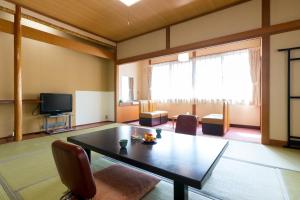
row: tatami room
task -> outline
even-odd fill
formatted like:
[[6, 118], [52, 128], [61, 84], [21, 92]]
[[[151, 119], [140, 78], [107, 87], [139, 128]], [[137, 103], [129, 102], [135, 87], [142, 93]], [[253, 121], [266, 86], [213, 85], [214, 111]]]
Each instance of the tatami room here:
[[300, 196], [300, 162], [299, 89], [300, 65], [300, 0], [237, 0], [225, 1], [203, 0], [97, 0], [43, 0], [0, 0], [0, 200], [67, 199], [134, 200], [188, 200], [266, 200], [298, 200]]

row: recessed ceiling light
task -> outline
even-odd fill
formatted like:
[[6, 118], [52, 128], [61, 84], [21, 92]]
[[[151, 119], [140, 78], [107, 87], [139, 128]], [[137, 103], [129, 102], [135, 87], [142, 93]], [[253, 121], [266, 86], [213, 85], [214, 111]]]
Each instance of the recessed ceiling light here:
[[131, 6], [141, 0], [120, 0], [121, 2], [127, 6]]

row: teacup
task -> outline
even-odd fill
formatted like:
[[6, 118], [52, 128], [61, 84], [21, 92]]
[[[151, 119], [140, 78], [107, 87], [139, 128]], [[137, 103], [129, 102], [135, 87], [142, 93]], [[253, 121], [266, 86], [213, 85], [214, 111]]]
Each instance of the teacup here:
[[121, 147], [122, 148], [126, 148], [128, 141], [127, 139], [121, 139], [119, 142], [119, 143]]
[[162, 129], [158, 128], [156, 130], [157, 136], [156, 134], [156, 138], [161, 138], [161, 135]]

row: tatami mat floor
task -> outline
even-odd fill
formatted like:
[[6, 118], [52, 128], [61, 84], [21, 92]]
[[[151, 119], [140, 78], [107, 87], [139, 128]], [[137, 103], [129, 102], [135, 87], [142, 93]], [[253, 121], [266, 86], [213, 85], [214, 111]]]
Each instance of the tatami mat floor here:
[[[212, 175], [201, 191], [190, 188], [189, 199], [196, 200], [219, 199], [237, 200], [266, 199], [279, 200], [284, 199], [299, 199], [300, 193], [300, 151], [298, 150], [267, 146], [257, 144], [234, 141], [230, 141], [229, 146], [215, 169]], [[108, 125], [49, 136], [11, 143], [0, 145], [0, 199], [19, 199], [32, 200], [37, 199], [50, 200], [58, 199], [66, 189], [64, 185], [60, 182], [53, 160], [50, 147], [51, 143], [58, 139], [66, 140], [67, 136], [82, 134], [92, 132], [98, 130], [124, 125], [125, 124], [112, 124]], [[173, 198], [173, 188], [170, 180], [162, 180], [148, 195], [142, 198], [148, 200], [167, 200]], [[92, 153], [92, 166], [93, 170], [100, 170], [116, 162], [96, 153]]]

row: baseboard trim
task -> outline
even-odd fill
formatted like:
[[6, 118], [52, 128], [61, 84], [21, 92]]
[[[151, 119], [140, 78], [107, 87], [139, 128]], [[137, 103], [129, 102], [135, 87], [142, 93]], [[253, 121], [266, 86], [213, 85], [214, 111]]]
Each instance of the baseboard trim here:
[[244, 128], [251, 129], [260, 130], [260, 126], [247, 125], [235, 124], [230, 124], [230, 127]]
[[115, 121], [111, 121], [107, 120], [105, 121], [94, 122], [92, 123], [84, 124], [72, 126], [72, 128], [82, 127], [83, 126], [96, 125], [100, 123], [103, 123], [108, 122], [106, 123], [111, 122], [112, 123]]
[[135, 122], [140, 120], [138, 119], [134, 120], [133, 120], [122, 122], [120, 123], [130, 123]]
[[[100, 123], [111, 123], [109, 122], [113, 123], [113, 121], [99, 121], [101, 122], [97, 122], [85, 124], [72, 126], [72, 130], [76, 130], [76, 128], [78, 128], [86, 126], [91, 126], [96, 125]], [[27, 135], [25, 136], [32, 135], [46, 133], [45, 130], [40, 130], [42, 131], [31, 132], [27, 133], [23, 133], [23, 135]], [[10, 136], [0, 137], [0, 140], [7, 140], [13, 138], [13, 137], [11, 134]], [[64, 131], [67, 132], [71, 130], [69, 130]], [[63, 133], [62, 131], [61, 133]]]
[[275, 146], [279, 146], [282, 147], [287, 145], [287, 141], [278, 140], [270, 139], [269, 141], [269, 145]]

